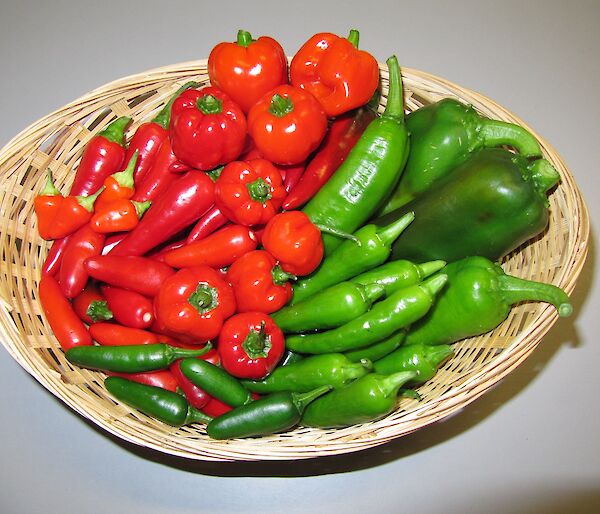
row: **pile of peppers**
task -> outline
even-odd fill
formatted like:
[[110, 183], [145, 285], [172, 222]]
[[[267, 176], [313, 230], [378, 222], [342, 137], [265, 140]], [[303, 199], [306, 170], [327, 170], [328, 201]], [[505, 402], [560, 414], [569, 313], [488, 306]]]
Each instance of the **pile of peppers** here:
[[216, 44], [208, 59], [209, 83], [184, 83], [155, 115], [130, 132], [130, 117], [115, 118], [89, 142], [75, 171], [70, 191], [64, 196], [54, 184], [51, 169], [34, 203], [39, 235], [53, 243], [44, 263], [38, 293], [46, 318], [70, 363], [106, 373], [105, 386], [114, 398], [170, 425], [205, 424], [208, 436], [219, 440], [279, 433], [299, 426], [334, 428], [377, 420], [394, 411], [401, 396], [420, 399], [416, 387], [433, 378], [452, 353], [454, 342], [493, 330], [507, 318], [513, 305], [527, 300], [551, 303], [562, 317], [573, 311], [566, 293], [555, 286], [507, 275], [497, 261], [547, 228], [548, 195], [560, 179], [533, 136], [520, 126], [486, 118], [455, 99], [444, 99], [405, 115], [402, 77], [396, 56], [388, 58], [389, 84], [385, 109], [378, 113], [380, 77], [377, 59], [359, 47], [359, 31], [351, 30], [347, 38], [324, 32], [309, 37], [289, 62], [277, 40], [239, 30], [236, 41]]

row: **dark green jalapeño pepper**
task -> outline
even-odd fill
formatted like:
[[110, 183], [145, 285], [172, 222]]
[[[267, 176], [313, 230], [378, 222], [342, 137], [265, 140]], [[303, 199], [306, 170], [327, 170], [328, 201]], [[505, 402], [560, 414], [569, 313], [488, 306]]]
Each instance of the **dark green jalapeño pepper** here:
[[386, 416], [396, 408], [398, 392], [401, 386], [416, 377], [416, 373], [412, 371], [405, 371], [389, 375], [383, 375], [371, 373], [357, 380], [342, 388], [333, 390], [328, 394], [312, 402], [306, 409], [300, 423], [304, 426], [324, 428], [333, 428], [344, 427], [376, 420]]
[[521, 126], [487, 118], [478, 114], [472, 106], [466, 105], [452, 98], [447, 98], [423, 107], [406, 116], [406, 124], [411, 135], [411, 150], [403, 173], [398, 186], [392, 196], [380, 213], [384, 214], [404, 205], [428, 189], [434, 183], [468, 158], [474, 152], [485, 147], [510, 146], [526, 157], [541, 157], [540, 145], [534, 136]]
[[[396, 56], [392, 56], [387, 61], [389, 72], [389, 91], [385, 111], [370, 123], [345, 160], [329, 180], [305, 206], [303, 210], [315, 224], [340, 230], [344, 232], [353, 232], [363, 225], [383, 204], [392, 192], [401, 176], [409, 151], [409, 133], [404, 122], [404, 104], [402, 79]], [[328, 234], [322, 234], [326, 256], [341, 243], [340, 239]]]
[[469, 256], [480, 255], [496, 261], [545, 229], [549, 219], [547, 191], [559, 182], [559, 174], [548, 161], [541, 159], [530, 162], [523, 157], [503, 149], [482, 149], [434, 185], [427, 191], [403, 207], [377, 219], [373, 222], [383, 227], [409, 212], [415, 212], [415, 221], [403, 232], [401, 240], [393, 244], [392, 259], [406, 259], [418, 262], [441, 259], [451, 262]]
[[350, 382], [367, 374], [372, 368], [372, 362], [365, 359], [356, 363], [349, 360], [345, 355], [338, 353], [330, 353], [326, 354], [309, 356], [296, 363], [274, 369], [269, 376], [261, 381], [253, 381], [245, 380], [241, 383], [250, 391], [262, 394], [283, 391], [306, 392], [324, 385], [328, 385], [334, 388], [338, 388]]
[[425, 382], [431, 379], [436, 373], [439, 367], [453, 352], [452, 348], [448, 345], [440, 345], [432, 346], [421, 344], [413, 344], [403, 346], [374, 363], [374, 369], [376, 373], [386, 375], [396, 373], [402, 371], [412, 371], [416, 372], [416, 376], [411, 382], [412, 384]]
[[297, 281], [293, 286], [293, 297], [290, 304], [294, 305], [331, 286], [352, 278], [359, 274], [382, 264], [389, 258], [393, 244], [413, 221], [415, 216], [411, 213], [407, 213], [387, 226], [381, 227], [371, 224], [365, 225], [354, 233], [355, 240], [346, 240], [324, 259], [316, 270], [308, 276]]
[[371, 307], [374, 301], [382, 297], [384, 293], [384, 287], [377, 284], [369, 284], [365, 285], [344, 281], [321, 291], [301, 302], [286, 306], [271, 315], [278, 327], [285, 333], [295, 333], [334, 328], [344, 324], [367, 312]]
[[470, 257], [448, 264], [441, 272], [448, 276], [447, 286], [439, 295], [435, 304], [425, 316], [411, 326], [406, 338], [406, 344], [437, 344], [452, 343], [462, 339], [491, 331], [507, 318], [513, 304], [524, 301], [540, 301], [550, 303], [556, 307], [560, 316], [569, 316], [573, 311], [568, 297], [563, 290], [553, 285], [522, 279], [505, 274], [501, 266], [482, 257]]
[[107, 389], [115, 398], [144, 413], [172, 426], [182, 426], [194, 423], [209, 423], [212, 418], [189, 405], [185, 398], [181, 395], [158, 387], [135, 382], [119, 377], [107, 377], [104, 383]]

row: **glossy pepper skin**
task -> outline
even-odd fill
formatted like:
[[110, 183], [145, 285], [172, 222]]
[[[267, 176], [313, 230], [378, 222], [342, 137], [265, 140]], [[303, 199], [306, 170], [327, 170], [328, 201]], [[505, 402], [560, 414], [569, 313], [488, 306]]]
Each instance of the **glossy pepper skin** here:
[[227, 270], [227, 278], [233, 289], [235, 295], [238, 312], [248, 312], [257, 311], [269, 314], [281, 309], [292, 297], [292, 286], [289, 281], [295, 279], [295, 276], [283, 271], [273, 256], [264, 250], [254, 250], [243, 255], [234, 262]]
[[262, 36], [255, 40], [249, 32], [239, 29], [236, 42], [223, 42], [218, 44], [211, 50], [208, 60], [208, 73], [211, 84], [227, 93], [242, 109], [246, 113], [262, 96], [278, 86], [287, 82], [287, 60], [283, 49], [277, 41], [270, 37]]
[[416, 377], [410, 381], [411, 384], [423, 383], [431, 379], [436, 374], [439, 367], [447, 358], [453, 354], [452, 348], [448, 345], [441, 345], [433, 346], [421, 344], [407, 344], [373, 363], [374, 371], [380, 374], [387, 375], [403, 371], [415, 371]]
[[245, 116], [239, 107], [222, 91], [213, 87], [207, 87], [200, 90], [187, 90], [178, 97], [173, 104], [171, 112], [170, 138], [174, 154], [185, 164], [199, 170], [210, 170], [221, 164], [225, 164], [234, 160], [241, 154], [245, 144], [247, 123]]
[[232, 222], [247, 226], [264, 225], [279, 211], [285, 192], [280, 172], [273, 164], [265, 159], [253, 159], [245, 161], [234, 161], [225, 166], [215, 184], [215, 204], [224, 215]]
[[212, 418], [191, 407], [182, 395], [154, 386], [138, 383], [117, 376], [106, 378], [104, 382], [105, 387], [114, 397], [130, 406], [135, 408], [146, 414], [156, 418], [165, 423], [174, 426], [182, 426], [194, 423], [208, 423]]
[[272, 90], [255, 103], [248, 113], [248, 131], [260, 153], [269, 161], [283, 165], [293, 165], [305, 161], [312, 152], [319, 146], [327, 131], [327, 118], [319, 102], [309, 93], [289, 85], [282, 85]]
[[285, 345], [283, 333], [269, 316], [260, 312], [246, 312], [237, 314], [226, 320], [219, 335], [217, 349], [222, 367], [229, 373], [237, 378], [256, 379], [261, 379], [268, 375], [275, 367], [284, 353]]
[[380, 213], [384, 214], [404, 205], [431, 187], [435, 182], [449, 173], [457, 166], [467, 160], [473, 153], [482, 148], [506, 145], [513, 147], [524, 157], [541, 157], [541, 150], [536, 138], [525, 129], [517, 125], [487, 118], [478, 114], [472, 106], [464, 104], [455, 99], [447, 98], [416, 110], [407, 116], [406, 124], [411, 134], [411, 150], [401, 180], [392, 196]]
[[96, 211], [100, 208], [109, 204], [116, 200], [129, 199], [134, 195], [134, 171], [138, 158], [138, 153], [134, 152], [129, 160], [127, 161], [127, 165], [124, 170], [114, 173], [105, 179], [103, 184], [103, 188], [94, 205]]
[[176, 393], [178, 385], [172, 373], [168, 370], [158, 370], [158, 371], [139, 373], [124, 373], [106, 372], [107, 375], [120, 377], [138, 383], [156, 387]]
[[155, 334], [146, 330], [139, 329], [126, 326], [115, 323], [106, 323], [98, 322], [89, 327], [89, 331], [92, 338], [101, 345], [106, 346], [112, 346], [156, 344], [160, 342], [159, 337]]
[[145, 329], [151, 326], [155, 318], [152, 300], [144, 296], [137, 292], [112, 286], [104, 285], [100, 288], [107, 301], [108, 306], [112, 312], [116, 321], [126, 326], [139, 329]]
[[415, 212], [415, 222], [403, 233], [402, 240], [393, 246], [392, 259], [406, 259], [417, 262], [441, 259], [450, 262], [469, 256], [483, 256], [493, 260], [497, 260], [546, 228], [549, 220], [547, 191], [559, 182], [559, 175], [548, 161], [541, 159], [530, 162], [523, 157], [503, 149], [482, 149], [448, 175], [440, 180], [427, 191], [403, 207], [376, 219], [372, 222], [383, 226], [408, 212]]
[[90, 220], [90, 224], [94, 231], [105, 234], [130, 231], [137, 226], [139, 220], [150, 206], [152, 202], [137, 202], [126, 199], [117, 199], [102, 207], [96, 210], [94, 214]]
[[406, 335], [406, 330], [402, 329], [395, 333], [391, 336], [369, 346], [345, 352], [344, 355], [352, 362], [359, 362], [364, 359], [367, 359], [374, 362], [382, 358], [396, 350], [404, 343]]
[[366, 104], [375, 92], [379, 84], [379, 68], [376, 59], [369, 53], [358, 49], [359, 32], [352, 29], [347, 39], [330, 33], [318, 33], [311, 37], [300, 49], [293, 58], [290, 65], [290, 80], [293, 85], [308, 91], [316, 97], [323, 107], [328, 117], [334, 117]]
[[448, 284], [429, 313], [411, 327], [407, 335], [406, 344], [449, 344], [464, 338], [485, 333], [495, 328], [508, 317], [512, 305], [524, 301], [541, 301], [551, 303], [557, 309], [559, 316], [569, 316], [572, 312], [572, 307], [566, 294], [563, 290], [553, 285], [530, 281], [505, 274], [501, 266], [483, 257], [469, 257], [449, 264], [440, 272], [448, 275]]
[[169, 186], [179, 178], [178, 174], [174, 170], [182, 171], [181, 166], [189, 168], [181, 163], [177, 157], [173, 152], [170, 139], [165, 139], [159, 148], [151, 166], [138, 180], [135, 185], [135, 190], [131, 199], [138, 202], [151, 201], [160, 196], [169, 188]]
[[182, 360], [178, 360], [169, 367], [170, 371], [176, 382], [177, 388], [181, 390], [190, 405], [197, 409], [203, 409], [211, 399], [211, 396], [205, 391], [193, 384], [183, 373], [180, 366]]
[[393, 411], [397, 404], [397, 397], [400, 387], [415, 377], [416, 373], [412, 371], [405, 371], [386, 376], [374, 373], [370, 373], [354, 381], [342, 388], [336, 389], [309, 405], [305, 411], [300, 423], [304, 426], [327, 428], [333, 428], [349, 426], [376, 420], [386, 416]]
[[286, 306], [271, 315], [274, 320], [284, 333], [295, 333], [336, 328], [367, 312], [375, 301], [382, 297], [384, 293], [384, 288], [377, 284], [363, 285], [345, 281], [326, 288], [303, 301]]
[[212, 420], [207, 426], [207, 434], [214, 439], [227, 439], [249, 437], [271, 434], [287, 430], [297, 425], [307, 405], [331, 389], [327, 385], [305, 393], [282, 392], [273, 394], [250, 403], [236, 408]]
[[389, 297], [374, 304], [370, 311], [337, 328], [317, 333], [309, 334], [291, 335], [286, 338], [286, 349], [300, 353], [320, 354], [332, 352], [344, 352], [364, 347], [379, 342], [413, 323], [424, 316], [432, 306], [436, 296], [443, 287], [447, 279], [445, 275], [441, 274], [430, 278], [423, 282], [400, 290]]
[[174, 333], [179, 333], [193, 337], [200, 341], [206, 341], [216, 338], [220, 332], [225, 319], [233, 315], [236, 309], [235, 298], [230, 285], [224, 281], [218, 272], [207, 266], [197, 266], [182, 269], [164, 281], [158, 294], [155, 298], [155, 312], [159, 323]]
[[229, 223], [229, 219], [215, 206], [214, 206], [208, 210], [194, 226], [186, 238], [185, 242], [188, 243], [203, 239]]
[[[404, 122], [403, 89], [400, 70], [396, 57], [392, 56], [387, 60], [390, 76], [389, 95], [384, 113], [371, 122], [340, 167], [330, 179], [304, 207], [303, 211], [316, 224], [352, 233], [363, 225], [377, 210], [392, 192], [399, 180], [409, 152], [409, 133]], [[324, 234], [325, 255], [329, 254], [341, 243], [340, 239], [328, 234]]]
[[366, 359], [361, 362], [353, 363], [341, 353], [329, 353], [328, 354], [309, 356], [299, 362], [276, 368], [268, 377], [259, 381], [243, 380], [242, 384], [250, 391], [265, 394], [284, 391], [301, 392], [307, 392], [325, 385], [334, 388], [339, 388], [369, 373], [372, 369], [372, 363]]

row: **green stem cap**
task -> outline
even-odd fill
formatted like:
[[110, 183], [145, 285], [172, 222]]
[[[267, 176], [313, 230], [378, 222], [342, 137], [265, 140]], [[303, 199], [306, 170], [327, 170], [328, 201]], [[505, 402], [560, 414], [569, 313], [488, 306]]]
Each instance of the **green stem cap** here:
[[109, 141], [117, 144], [121, 146], [125, 146], [125, 131], [131, 122], [132, 118], [124, 116], [118, 118], [107, 126], [104, 130], [99, 133], [98, 136], [102, 136]]
[[209, 340], [202, 348], [196, 350], [176, 347], [164, 344], [169, 355], [169, 362], [174, 362], [175, 360], [187, 358], [193, 358], [201, 356], [205, 354], [213, 348], [212, 344]]
[[250, 359], [265, 358], [267, 357], [272, 345], [271, 346], [270, 336], [265, 333], [265, 323], [262, 321], [260, 331], [250, 330], [242, 344], [244, 350]]
[[387, 246], [391, 245], [410, 224], [415, 218], [414, 212], [409, 212], [394, 222], [377, 230], [377, 234], [381, 241]]
[[294, 105], [292, 101], [289, 97], [284, 97], [276, 93], [273, 96], [270, 104], [269, 111], [270, 113], [279, 118], [281, 118], [290, 113], [294, 111]]
[[288, 282], [296, 280], [297, 276], [291, 273], [284, 271], [279, 264], [273, 268], [271, 273], [272, 275], [273, 283], [276, 285], [283, 285]]
[[442, 344], [441, 345], [429, 346], [426, 347], [426, 358], [433, 368], [437, 368], [445, 359], [454, 353], [452, 347], [448, 345]]
[[97, 198], [102, 192], [104, 190], [104, 186], [100, 187], [94, 194], [86, 196], [76, 196], [77, 202], [89, 212], [94, 212], [94, 204]]
[[420, 277], [422, 279], [434, 274], [436, 272], [443, 268], [447, 264], [446, 261], [440, 260], [431, 261], [416, 265], [417, 270]]
[[264, 203], [272, 198], [271, 187], [261, 176], [252, 182], [246, 184], [247, 189], [252, 200], [257, 202]]
[[250, 32], [243, 30], [239, 29], [237, 35], [237, 41], [236, 41], [238, 45], [243, 47], [246, 48], [254, 41]]
[[219, 304], [218, 299], [218, 293], [216, 288], [210, 286], [206, 283], [199, 283], [195, 291], [188, 297], [188, 301], [200, 314], [204, 314], [218, 307]]
[[222, 101], [216, 97], [209, 94], [199, 98], [196, 103], [197, 107], [203, 114], [208, 115], [220, 114], [222, 111]]
[[355, 47], [353, 48], [358, 48], [359, 42], [359, 31], [355, 29], [351, 29], [347, 38], [347, 40]]
[[142, 217], [145, 212], [149, 209], [152, 203], [152, 202], [148, 200], [143, 202], [131, 201], [135, 207], [138, 218], [138, 219]]
[[109, 320], [113, 318], [113, 313], [108, 307], [107, 300], [96, 300], [91, 302], [86, 311], [86, 315], [94, 322], [104, 321]]
[[386, 107], [382, 116], [394, 117], [404, 119], [404, 99], [402, 78], [400, 68], [396, 56], [394, 55], [387, 59], [386, 63], [389, 71], [389, 88]]
[[[539, 194], [546, 197], [546, 193], [560, 181], [560, 176], [556, 169], [546, 159], [538, 159], [530, 164], [528, 167], [533, 181]], [[545, 199], [547, 203], [547, 198], [545, 198]]]
[[191, 406], [189, 406], [187, 414], [184, 422], [182, 424], [187, 425], [194, 423], [200, 423], [207, 424], [214, 419], [201, 411]]
[[47, 178], [44, 187], [40, 190], [39, 195], [42, 196], [62, 196], [60, 192], [56, 187], [53, 180], [51, 168], [47, 168]]
[[438, 274], [429, 278], [422, 282], [421, 281], [420, 287], [426, 291], [433, 297], [442, 289], [448, 280], [448, 276], [445, 274]]
[[169, 100], [161, 110], [155, 117], [152, 122], [160, 125], [163, 129], [167, 130], [170, 122], [171, 108], [175, 100], [186, 90], [200, 86], [200, 83], [193, 81], [189, 81], [182, 86], [173, 94]]
[[363, 284], [365, 285], [357, 284], [356, 285], [361, 291], [362, 295], [367, 301], [371, 303], [377, 300], [383, 296], [385, 292], [385, 287], [380, 284], [376, 283]]
[[113, 174], [112, 176], [117, 182], [119, 186], [133, 189], [135, 184], [134, 183], [134, 173], [138, 158], [139, 154], [139, 150], [135, 150], [126, 168], [122, 171]]
[[380, 378], [378, 382], [382, 391], [386, 397], [392, 396], [396, 396], [401, 386], [417, 377], [417, 373], [414, 371], [402, 371], [387, 376], [380, 375]]
[[296, 407], [301, 414], [303, 412], [307, 405], [319, 397], [332, 390], [332, 386], [325, 385], [308, 392], [304, 393], [291, 393], [293, 402]]

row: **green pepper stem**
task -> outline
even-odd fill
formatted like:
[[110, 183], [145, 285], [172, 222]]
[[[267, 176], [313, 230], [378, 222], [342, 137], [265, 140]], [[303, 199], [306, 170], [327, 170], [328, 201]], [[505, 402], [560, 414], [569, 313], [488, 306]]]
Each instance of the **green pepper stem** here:
[[186, 417], [182, 425], [188, 425], [194, 423], [200, 423], [207, 424], [214, 419], [201, 411], [189, 405]]
[[264, 203], [272, 198], [271, 187], [268, 182], [261, 177], [259, 177], [251, 182], [246, 184], [249, 195], [252, 200], [260, 203]]
[[267, 357], [272, 346], [269, 335], [265, 334], [265, 323], [263, 320], [259, 331], [254, 330], [250, 330], [247, 335], [242, 344], [242, 348], [250, 359], [265, 358]]
[[321, 396], [330, 391], [331, 391], [332, 387], [328, 385], [325, 385], [308, 392], [304, 393], [291, 393], [292, 400], [297, 409], [299, 413], [302, 413], [308, 404], [313, 401], [320, 396]]
[[386, 397], [392, 396], [396, 396], [400, 387], [407, 382], [416, 378], [418, 374], [414, 371], [403, 371], [388, 375], [378, 375], [379, 378], [377, 382], [381, 390]]
[[440, 345], [430, 346], [426, 346], [425, 352], [426, 358], [433, 368], [437, 368], [445, 359], [454, 353], [452, 347], [448, 345], [442, 344]]
[[436, 272], [443, 268], [447, 264], [446, 261], [440, 260], [431, 261], [416, 265], [418, 272], [420, 278], [422, 279], [434, 274]]
[[319, 231], [333, 236], [342, 239], [346, 239], [352, 241], [360, 247], [362, 244], [358, 238], [352, 234], [334, 228], [319, 224], [315, 224]]
[[198, 87], [200, 83], [193, 81], [189, 81], [183, 85], [173, 94], [169, 100], [157, 115], [153, 118], [151, 122], [156, 124], [167, 130], [169, 126], [171, 113], [171, 108], [175, 100], [185, 91], [189, 89]]
[[121, 187], [128, 188], [134, 188], [134, 173], [138, 158], [139, 154], [138, 150], [136, 150], [129, 161], [126, 168], [122, 171], [113, 174], [112, 176]]
[[138, 202], [136, 201], [131, 201], [135, 208], [137, 213], [138, 219], [142, 217], [145, 212], [149, 209], [152, 203], [151, 201]]
[[203, 114], [208, 115], [220, 114], [222, 111], [222, 101], [216, 97], [209, 94], [199, 98], [196, 103], [197, 107]]
[[356, 285], [361, 291], [363, 297], [367, 302], [372, 303], [380, 298], [384, 295], [385, 291], [385, 287], [380, 284], [376, 283], [363, 284], [365, 285], [357, 284]]
[[279, 264], [273, 267], [271, 274], [272, 274], [273, 283], [276, 285], [283, 285], [286, 283], [297, 279], [297, 276], [291, 273], [284, 271]]
[[105, 321], [113, 318], [113, 313], [108, 307], [107, 300], [96, 300], [91, 302], [86, 311], [86, 315], [94, 322], [102, 321], [103, 320]]
[[49, 167], [47, 170], [47, 176], [46, 181], [44, 187], [40, 190], [39, 195], [42, 196], [62, 196], [60, 192], [56, 187], [53, 180], [52, 172]]
[[105, 188], [103, 186], [97, 190], [94, 194], [86, 196], [76, 196], [77, 202], [84, 208], [89, 212], [94, 212], [94, 204], [97, 198], [102, 192]]
[[252, 36], [250, 32], [243, 30], [239, 29], [237, 35], [237, 41], [236, 41], [238, 45], [243, 47], [246, 48], [253, 42]]
[[210, 170], [205, 172], [211, 179], [214, 182], [218, 181], [216, 180], [220, 177], [222, 170], [223, 172], [224, 166], [222, 165]]
[[345, 365], [341, 367], [342, 374], [344, 383], [348, 383], [363, 376], [368, 372], [372, 370], [373, 366], [372, 362], [368, 359], [364, 358], [358, 362]]
[[560, 182], [560, 176], [556, 169], [546, 159], [539, 159], [529, 164], [528, 169], [531, 175], [532, 180], [539, 194], [546, 196], [546, 192]]
[[173, 362], [180, 359], [197, 357], [201, 356], [205, 354], [212, 349], [212, 344], [209, 340], [202, 348], [196, 350], [176, 347], [165, 344], [165, 351], [167, 354], [169, 362]]
[[359, 31], [355, 29], [351, 29], [347, 38], [347, 40], [351, 43], [354, 48], [358, 48], [359, 44]]
[[125, 131], [128, 126], [131, 122], [132, 118], [124, 116], [118, 118], [107, 126], [104, 130], [99, 133], [98, 136], [102, 136], [109, 141], [117, 144], [124, 147], [125, 141]]
[[276, 93], [273, 96], [270, 104], [269, 111], [270, 113], [279, 118], [281, 118], [290, 113], [294, 111], [294, 105], [292, 101], [289, 97], [284, 97]]
[[206, 283], [199, 283], [195, 291], [188, 297], [188, 301], [200, 314], [204, 314], [218, 307], [218, 294], [217, 290]]
[[389, 71], [389, 87], [387, 101], [383, 116], [401, 118], [399, 119], [404, 119], [404, 98], [402, 78], [400, 68], [396, 56], [394, 55], [387, 59], [386, 63]]
[[511, 305], [524, 301], [541, 301], [551, 303], [557, 310], [560, 317], [567, 317], [571, 315], [573, 310], [569, 297], [563, 290], [556, 286], [549, 284], [523, 279], [509, 275], [499, 275], [498, 280], [503, 298]]
[[429, 293], [433, 297], [442, 289], [448, 280], [448, 276], [445, 274], [438, 274], [429, 278], [422, 282], [421, 281], [420, 287]]
[[522, 155], [526, 157], [536, 157], [541, 155], [541, 148], [536, 138], [528, 131], [522, 127], [515, 124], [487, 118], [480, 117], [478, 133], [479, 137], [483, 142], [484, 146], [491, 147], [506, 145], [512, 146]]
[[390, 246], [410, 224], [415, 218], [414, 212], [408, 212], [396, 221], [386, 226], [377, 229], [377, 235], [382, 242], [387, 246]]

